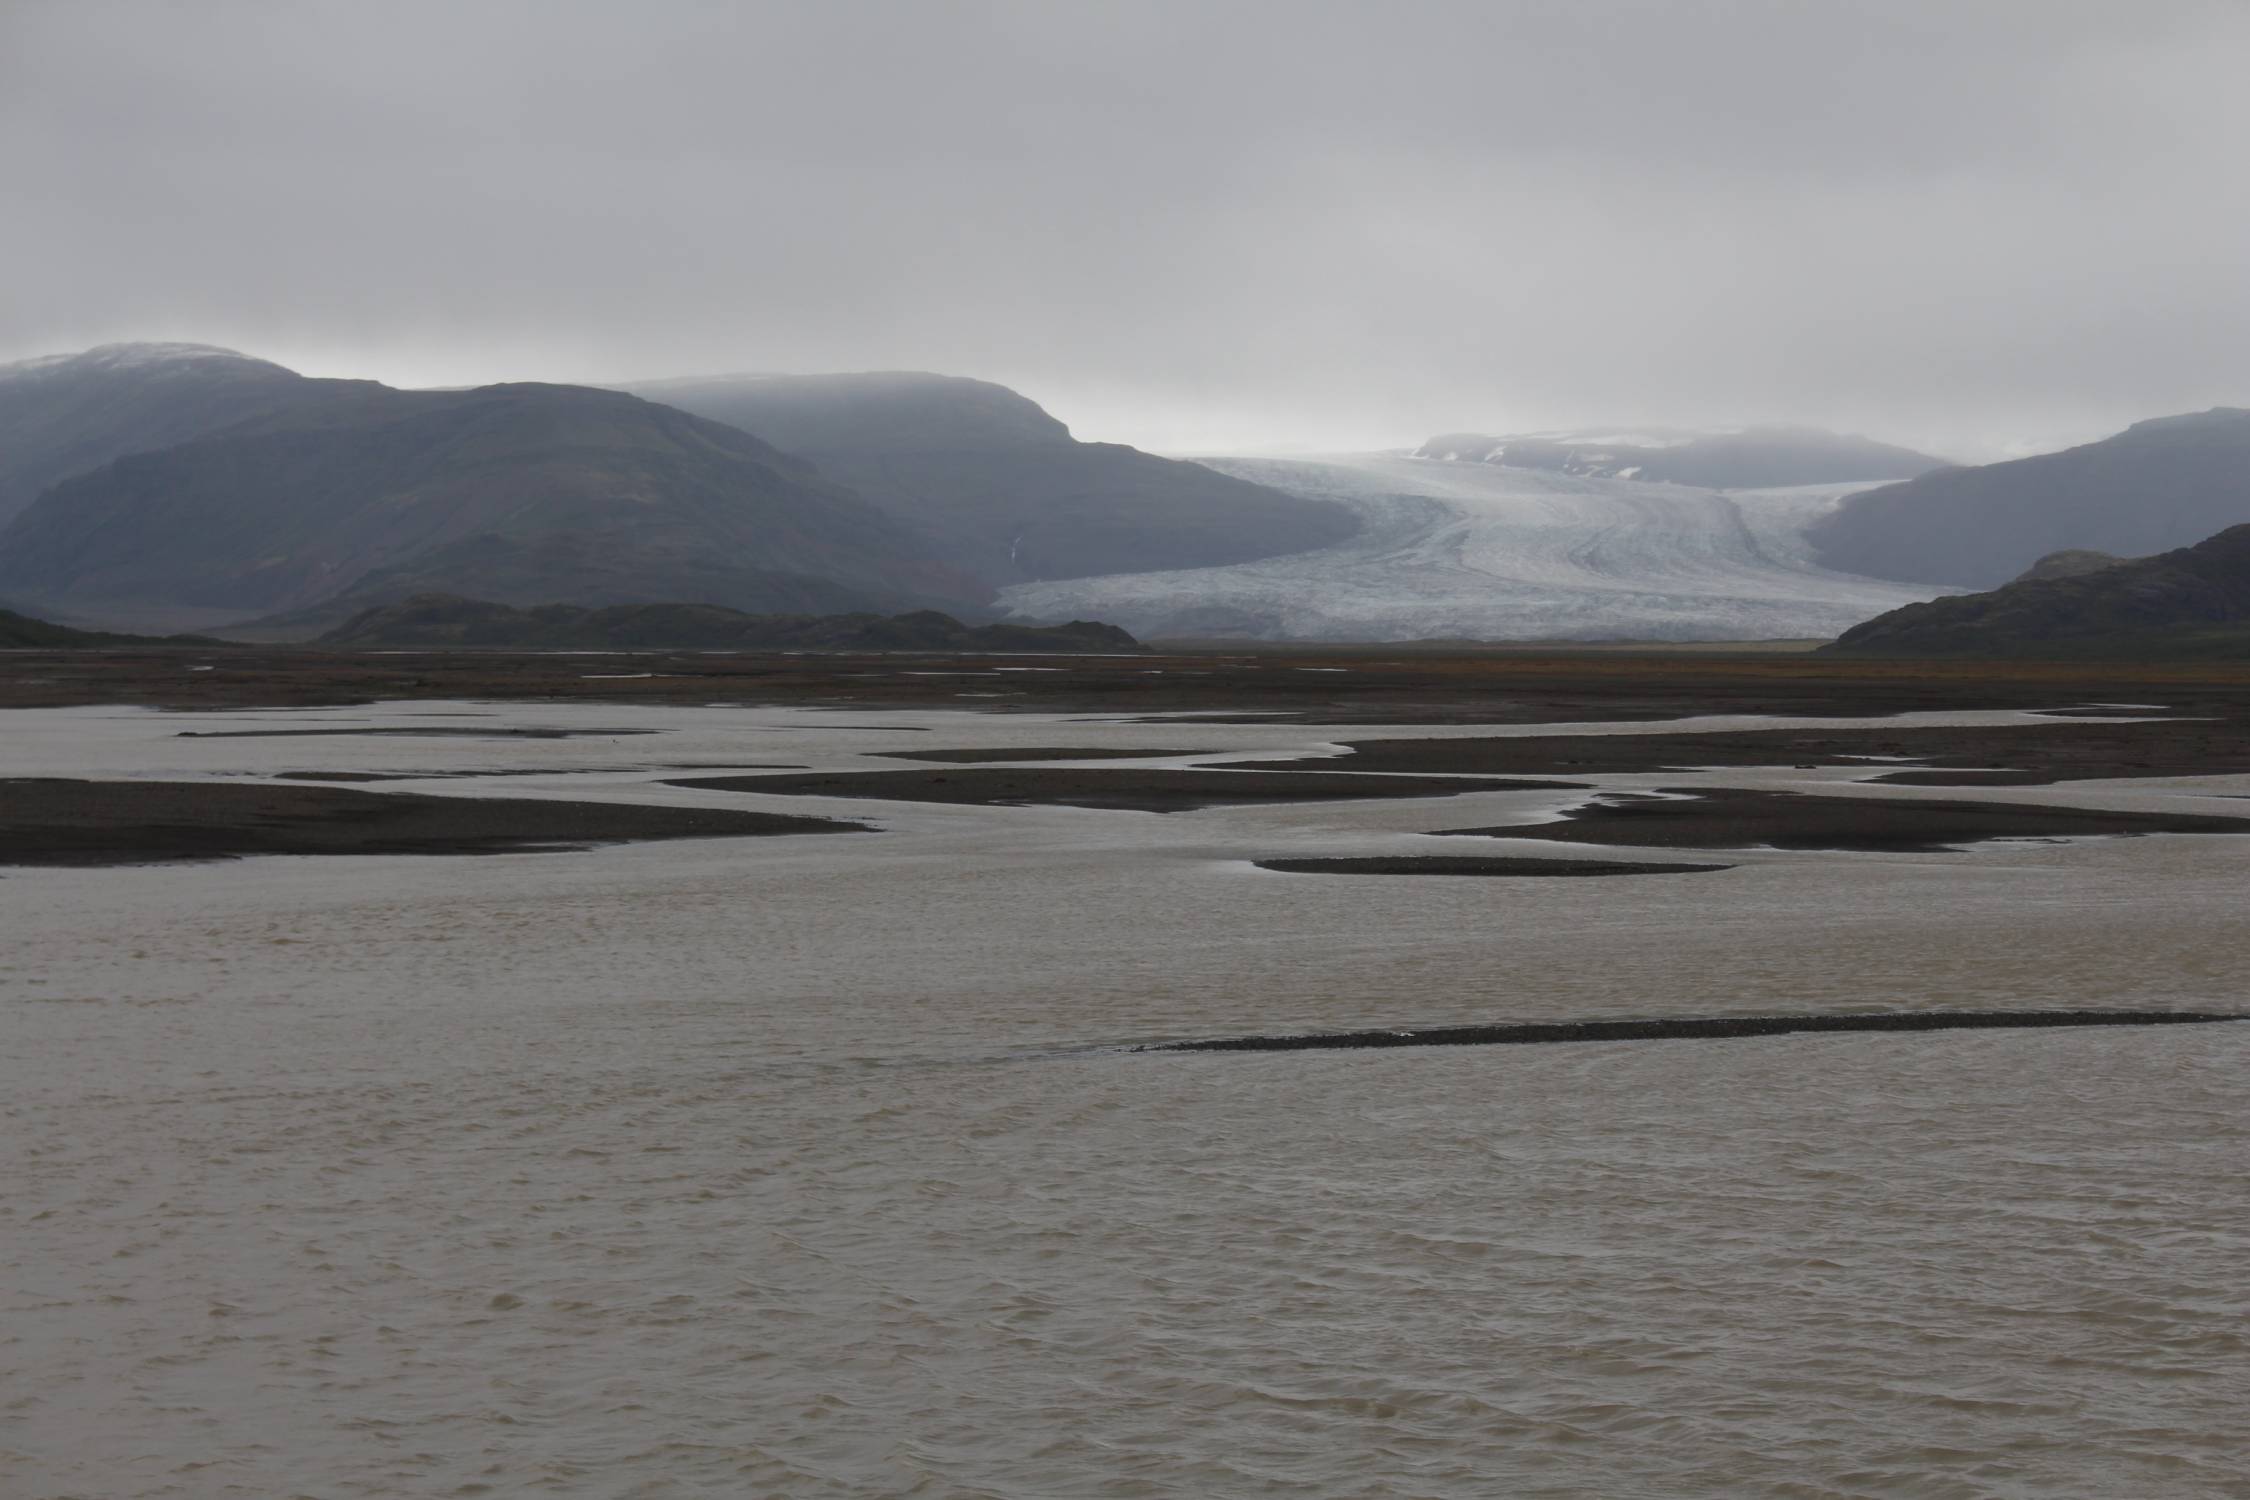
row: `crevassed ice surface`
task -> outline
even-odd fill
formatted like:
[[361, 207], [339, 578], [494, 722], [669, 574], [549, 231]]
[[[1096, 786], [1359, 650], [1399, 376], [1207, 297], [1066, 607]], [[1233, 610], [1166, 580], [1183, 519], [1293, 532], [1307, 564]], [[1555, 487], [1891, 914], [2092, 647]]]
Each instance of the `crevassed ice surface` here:
[[[0, 714], [0, 775], [243, 777], [293, 769], [537, 773], [384, 784], [414, 791], [706, 802], [867, 818], [881, 835], [685, 842], [494, 858], [281, 858], [138, 869], [0, 870], [0, 1495], [14, 1496], [618, 1496], [1681, 1497], [2241, 1497], [2250, 1329], [2250, 1026], [1246, 1056], [1135, 1056], [1104, 1045], [1158, 1037], [1478, 1020], [1854, 1008], [2241, 1005], [2250, 840], [2176, 837], [1987, 845], [1951, 856], [1746, 853], [1723, 875], [1579, 881], [1287, 877], [1245, 863], [1266, 854], [1463, 853], [1427, 830], [1539, 816], [1571, 793], [1149, 813], [732, 796], [660, 785], [687, 761], [879, 767], [899, 747], [1074, 745], [1310, 754], [1365, 729], [581, 705], [418, 704], [306, 712], [178, 716], [117, 709]], [[655, 728], [579, 739], [179, 739], [178, 729], [361, 726]], [[2239, 813], [2250, 777], [2024, 789], [2024, 800]], [[1709, 775], [1711, 782], [1837, 791], [1851, 771]]]
[[1388, 640], [1443, 638], [1720, 640], [1828, 637], [1885, 611], [1957, 590], [1863, 578], [1818, 567], [1801, 537], [1805, 526], [1864, 485], [1848, 484], [1731, 492], [1379, 454], [1307, 460], [1203, 459], [1212, 468], [1292, 493], [1342, 503], [1362, 519], [1361, 534], [1334, 547], [1241, 565], [1048, 581], [1004, 589], [1002, 605], [1026, 619], [1099, 618], [1146, 636], [1219, 635], [1261, 639]]

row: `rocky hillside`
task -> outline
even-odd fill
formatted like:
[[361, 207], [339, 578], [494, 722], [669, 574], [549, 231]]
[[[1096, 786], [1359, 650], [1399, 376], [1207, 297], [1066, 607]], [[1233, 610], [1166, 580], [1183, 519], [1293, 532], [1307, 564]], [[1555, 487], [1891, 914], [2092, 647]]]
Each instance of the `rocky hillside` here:
[[126, 454], [162, 448], [325, 395], [337, 382], [308, 380], [279, 365], [202, 344], [111, 344], [76, 354], [52, 356], [0, 366], [0, 527], [54, 484]]
[[995, 585], [1095, 575], [1223, 565], [1312, 550], [1352, 537], [1358, 524], [1347, 510], [1120, 445], [1082, 442], [1035, 403], [1001, 385], [922, 372], [811, 376], [736, 376], [630, 385], [632, 392], [738, 427], [805, 459], [918, 532], [941, 557]]
[[742, 430], [615, 392], [528, 383], [459, 391], [401, 391], [363, 382], [313, 382], [320, 394], [160, 451], [127, 455], [52, 487], [0, 534], [0, 594], [119, 623], [194, 623], [315, 609], [348, 596], [353, 608], [442, 587], [525, 605], [563, 597], [592, 604], [687, 598], [750, 609], [852, 609], [935, 602], [977, 605], [988, 592], [890, 517]]
[[1008, 625], [971, 626], [936, 610], [886, 617], [874, 614], [808, 615], [751, 614], [700, 604], [645, 604], [590, 608], [555, 604], [523, 609], [448, 595], [424, 595], [365, 611], [319, 639], [319, 644], [335, 648], [460, 647], [507, 649], [637, 649], [641, 648], [1109, 652], [1139, 650], [1139, 643], [1125, 631], [1096, 622], [1078, 621], [1051, 627]]
[[2085, 549], [2067, 549], [2043, 555], [2009, 582], [2016, 583], [2074, 577], [2101, 571], [2131, 560], [2107, 553]]
[[2250, 518], [2250, 409], [2216, 408], [2206, 412], [2142, 421], [2112, 438], [2051, 454], [1979, 467], [1950, 469], [1858, 494], [1808, 532], [1820, 561], [1831, 568], [1885, 578], [1929, 580], [1989, 589], [2015, 576], [2027, 559], [2070, 548], [2137, 557], [2182, 547]]
[[1716, 434], [1661, 428], [1641, 432], [1592, 430], [1512, 436], [1454, 433], [1435, 436], [1414, 452], [1417, 458], [1537, 470], [1582, 477], [1669, 483], [1712, 489], [1770, 488], [1906, 478], [1944, 467], [1943, 461], [1905, 448], [1813, 428], [1768, 426]]
[[2082, 656], [2158, 659], [2179, 656], [2250, 656], [2250, 524], [2235, 526], [2193, 546], [2082, 573], [2022, 580], [1989, 592], [1948, 597], [1897, 609], [1848, 630], [1825, 651], [1879, 655]]

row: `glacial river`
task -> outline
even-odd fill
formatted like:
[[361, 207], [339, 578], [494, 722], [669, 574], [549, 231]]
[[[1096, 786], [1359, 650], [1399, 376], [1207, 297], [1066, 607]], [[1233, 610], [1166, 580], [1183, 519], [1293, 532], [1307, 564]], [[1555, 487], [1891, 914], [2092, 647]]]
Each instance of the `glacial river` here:
[[[611, 797], [810, 812], [873, 822], [880, 835], [699, 841], [487, 858], [329, 857], [114, 869], [0, 869], [0, 1493], [12, 1497], [424, 1496], [1429, 1497], [2250, 1497], [2250, 1025], [1255, 1055], [1134, 1055], [1119, 1044], [1247, 1031], [1846, 1008], [2244, 1005], [2250, 840], [2196, 836], [1985, 845], [1939, 856], [1748, 852], [1723, 874], [1591, 881], [1295, 876], [1252, 869], [1259, 856], [1464, 852], [1424, 833], [1558, 810], [1568, 792], [1151, 813], [765, 798], [658, 785], [678, 764], [876, 767], [896, 748], [1059, 745], [1318, 754], [1335, 739], [1422, 731], [761, 710], [419, 703], [346, 710], [182, 715], [113, 708], [0, 713], [0, 775], [239, 777], [302, 769], [533, 773], [382, 784], [452, 795]], [[2023, 790], [2021, 799], [2240, 814], [2250, 777]], [[573, 738], [180, 738], [181, 730], [358, 726], [653, 728]], [[1852, 772], [1714, 773], [1726, 785], [1830, 788]]]

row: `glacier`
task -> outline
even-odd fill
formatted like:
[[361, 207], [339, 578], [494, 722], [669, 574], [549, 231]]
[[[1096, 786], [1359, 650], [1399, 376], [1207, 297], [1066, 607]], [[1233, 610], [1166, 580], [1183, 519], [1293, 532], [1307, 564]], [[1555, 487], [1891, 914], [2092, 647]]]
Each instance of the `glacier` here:
[[1814, 564], [1802, 531], [1869, 482], [1730, 491], [1463, 463], [1384, 453], [1300, 459], [1204, 458], [1197, 460], [1232, 476], [1350, 507], [1364, 523], [1360, 534], [1334, 547], [1229, 566], [1041, 581], [1006, 587], [998, 602], [1014, 620], [1046, 622], [1089, 617], [1123, 626], [1146, 639], [1196, 637], [1323, 641], [1417, 640], [1692, 641], [1825, 638], [1892, 608], [1960, 591], [1946, 585], [1900, 583], [1835, 572]]

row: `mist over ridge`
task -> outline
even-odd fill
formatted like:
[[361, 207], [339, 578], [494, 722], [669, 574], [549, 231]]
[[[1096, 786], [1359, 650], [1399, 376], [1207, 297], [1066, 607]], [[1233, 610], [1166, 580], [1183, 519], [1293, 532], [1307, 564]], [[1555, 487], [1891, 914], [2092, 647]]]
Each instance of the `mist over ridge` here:
[[205, 345], [138, 342], [0, 365], [0, 502], [0, 600], [75, 625], [132, 631], [228, 628], [263, 639], [313, 636], [366, 609], [436, 593], [512, 607], [690, 605], [793, 615], [943, 610], [1037, 626], [1097, 618], [1146, 637], [1296, 640], [1813, 640], [1962, 587], [2006, 580], [2057, 551], [2136, 555], [2192, 544], [2250, 514], [2250, 413], [2230, 409], [2146, 419], [2103, 441], [2039, 458], [1971, 468], [1869, 438], [1777, 424], [1718, 431], [1620, 426], [1520, 435], [1438, 433], [1412, 451], [1175, 461], [1116, 444], [1082, 442], [1029, 396], [987, 379], [922, 372], [674, 378], [625, 391], [532, 382], [407, 392], [372, 381], [305, 378], [274, 362]]
[[1372, 451], [1455, 430], [1532, 432], [1624, 420], [1709, 428], [1777, 420], [1859, 432], [1972, 463], [2095, 440], [2147, 415], [2245, 402], [2250, 210], [2226, 184], [2250, 121], [2237, 66], [2250, 51], [2250, 10], [2218, 0], [2111, 6], [2052, 0], [1823, 6], [1419, 3], [1396, 8], [1307, 0], [1060, 7], [992, 0], [853, 9], [799, 4], [655, 8], [628, 23], [590, 0], [405, 3], [367, 8], [12, 5], [0, 14], [0, 182], [40, 223], [8, 246], [11, 284], [39, 292], [0, 301], [0, 360], [129, 339], [182, 338], [254, 350], [309, 374], [371, 376], [399, 386], [648, 381], [701, 371], [922, 369], [968, 373], [1033, 393], [1081, 436], [1166, 452]]

